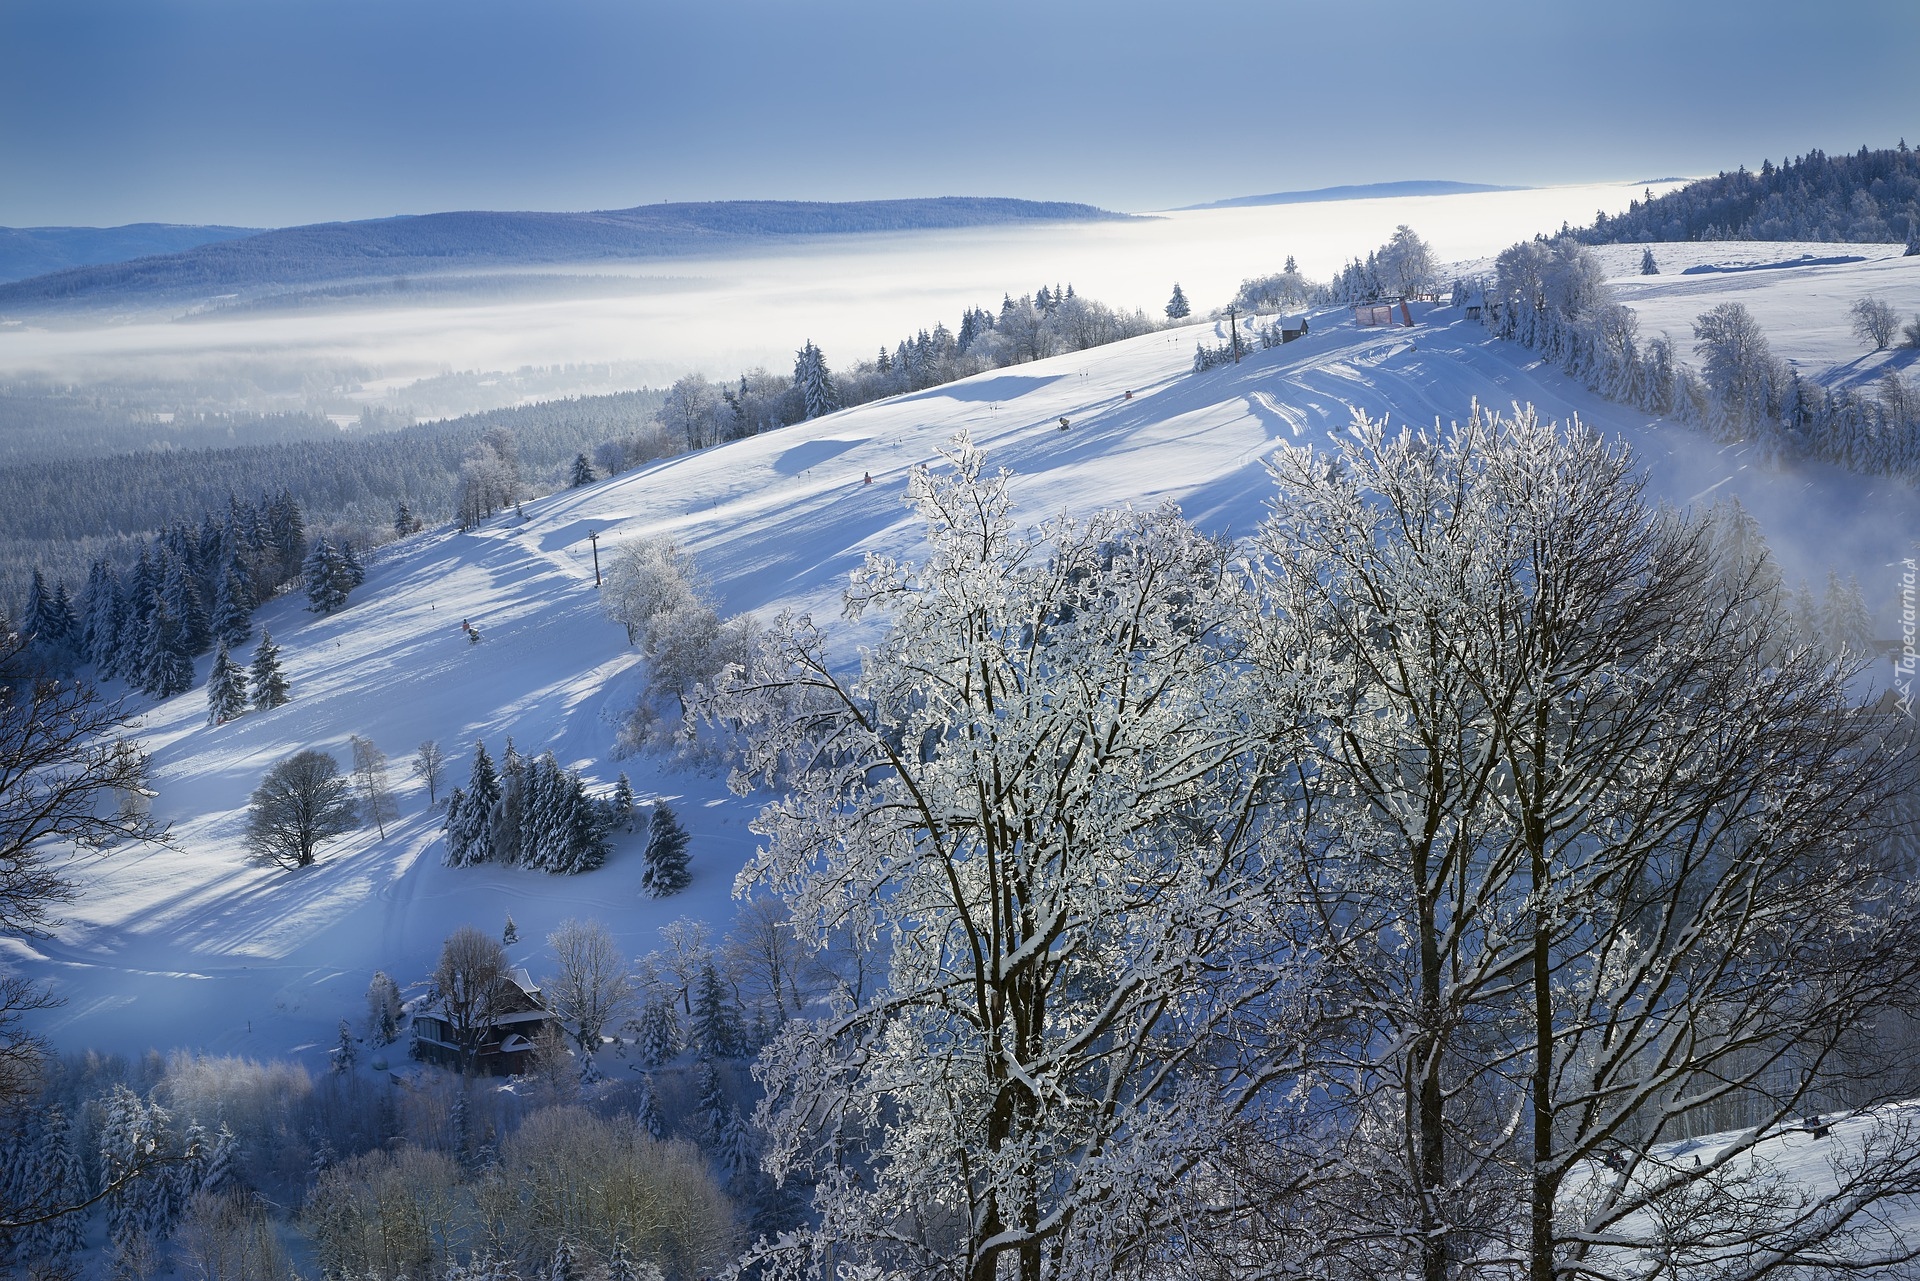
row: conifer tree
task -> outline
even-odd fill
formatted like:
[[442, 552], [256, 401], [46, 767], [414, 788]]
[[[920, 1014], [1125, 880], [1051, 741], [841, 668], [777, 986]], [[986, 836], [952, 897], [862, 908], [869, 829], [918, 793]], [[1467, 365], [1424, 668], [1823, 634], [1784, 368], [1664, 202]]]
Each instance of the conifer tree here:
[[464, 1089], [454, 1097], [449, 1114], [449, 1135], [452, 1154], [456, 1162], [464, 1166], [468, 1164], [470, 1156], [470, 1123], [468, 1103], [466, 1093]]
[[634, 800], [630, 782], [626, 773], [622, 772], [617, 778], [610, 806], [613, 824], [622, 830], [631, 831], [634, 811]]
[[563, 872], [566, 859], [566, 845], [570, 820], [558, 764], [549, 752], [527, 763], [523, 778], [520, 814], [521, 841], [518, 861], [523, 865], [547, 872]]
[[340, 571], [344, 582], [349, 590], [356, 589], [365, 582], [366, 572], [350, 540], [343, 540], [339, 550]]
[[1829, 571], [1827, 586], [1821, 609], [1823, 639], [1829, 653], [1837, 657], [1845, 653], [1860, 655], [1870, 652], [1873, 641], [1873, 623], [1857, 578], [1851, 575], [1842, 578], [1836, 571]]
[[155, 591], [154, 569], [149, 548], [143, 543], [138, 558], [122, 587], [119, 602], [119, 616], [115, 627], [116, 651], [113, 660], [114, 673], [136, 687], [143, 684], [146, 667], [147, 626]]
[[180, 629], [178, 644], [181, 653], [190, 658], [207, 651], [213, 641], [210, 618], [189, 566], [180, 559], [168, 556], [164, 570], [162, 592], [163, 600]]
[[712, 1061], [703, 1055], [697, 1062], [695, 1078], [698, 1099], [692, 1119], [698, 1141], [702, 1147], [711, 1151], [716, 1148], [732, 1105]]
[[23, 617], [23, 626], [29, 636], [40, 635], [45, 627], [45, 614], [50, 595], [45, 583], [42, 571], [36, 566], [31, 572], [29, 589]]
[[635, 1027], [637, 1056], [644, 1067], [657, 1067], [673, 1059], [682, 1049], [681, 1025], [671, 994], [655, 992], [647, 998]]
[[118, 592], [113, 572], [103, 558], [96, 558], [90, 565], [88, 581], [81, 611], [80, 650], [83, 658], [96, 664], [103, 679], [112, 675], [109, 669], [114, 643], [114, 630], [118, 607]]
[[143, 691], [160, 698], [172, 697], [191, 688], [194, 677], [193, 661], [187, 646], [187, 637], [181, 620], [165, 602], [155, 596], [146, 633], [144, 677], [140, 684]]
[[808, 420], [840, 409], [839, 395], [820, 349], [809, 340], [797, 354], [794, 372], [794, 386], [801, 392]]
[[336, 1073], [346, 1073], [351, 1071], [356, 1064], [358, 1055], [357, 1045], [348, 1020], [343, 1018], [338, 1023], [338, 1040], [333, 1055], [332, 1070]]
[[610, 826], [608, 816], [586, 794], [584, 783], [577, 773], [568, 770], [562, 779], [568, 795], [567, 873], [574, 874], [590, 871], [603, 865], [610, 850], [607, 837]]
[[[606, 1281], [642, 1281], [641, 1266], [634, 1260], [624, 1236], [616, 1239], [606, 1264]], [[658, 1269], [649, 1268], [646, 1275], [650, 1277], [658, 1277]]]
[[465, 827], [466, 795], [464, 789], [456, 786], [451, 791], [443, 819], [443, 834], [446, 846], [444, 861], [445, 866], [458, 867], [467, 865], [467, 853], [465, 843]]
[[649, 825], [649, 839], [644, 854], [646, 865], [641, 885], [652, 897], [667, 897], [685, 888], [691, 879], [689, 871], [689, 835], [663, 800], [655, 805]]
[[483, 742], [477, 741], [468, 784], [464, 791], [456, 788], [449, 801], [445, 823], [448, 848], [447, 864], [451, 866], [471, 866], [491, 860], [497, 856], [493, 840], [492, 812], [500, 798], [500, 784], [495, 768]]
[[[14, 1196], [16, 1204], [30, 1204], [43, 1201], [57, 1206], [78, 1205], [88, 1199], [84, 1165], [65, 1111], [53, 1105], [44, 1114], [20, 1165], [21, 1184]], [[37, 1259], [45, 1270], [42, 1275], [61, 1275], [63, 1265], [69, 1275], [73, 1259], [85, 1245], [86, 1214], [72, 1213], [29, 1226], [19, 1237], [17, 1254], [22, 1263]]]
[[508, 863], [519, 863], [523, 858], [523, 822], [526, 787], [526, 764], [509, 737], [505, 743], [500, 767], [497, 797], [489, 814], [492, 857]]
[[692, 1020], [692, 1041], [702, 1054], [722, 1058], [735, 1056], [741, 1053], [745, 1039], [740, 1010], [721, 979], [713, 962], [709, 959], [703, 966], [697, 983]]
[[369, 1012], [369, 1036], [376, 1045], [387, 1045], [396, 1040], [402, 1005], [397, 985], [385, 971], [376, 971], [367, 992]]
[[289, 685], [281, 670], [279, 659], [280, 650], [273, 643], [269, 632], [263, 627], [260, 642], [255, 651], [250, 669], [252, 698], [256, 707], [266, 710], [281, 706], [290, 701]]
[[223, 643], [217, 651], [207, 686], [209, 709], [209, 723], [216, 726], [238, 717], [246, 710], [248, 698], [246, 673], [229, 657], [227, 646]]
[[731, 1107], [717, 1137], [715, 1156], [729, 1187], [737, 1192], [752, 1180], [759, 1168], [759, 1150], [753, 1134], [739, 1108], [737, 1105]]
[[217, 1194], [230, 1190], [236, 1180], [237, 1138], [223, 1120], [208, 1144], [198, 1177], [198, 1191]]
[[310, 611], [329, 615], [344, 606], [351, 588], [350, 573], [341, 554], [323, 535], [312, 547], [305, 559], [302, 567]]
[[307, 543], [303, 514], [288, 490], [283, 489], [278, 497], [262, 502], [266, 531], [263, 543], [275, 557], [275, 585], [289, 582], [299, 574], [307, 553]]
[[244, 644], [252, 637], [250, 596], [238, 567], [229, 566], [221, 578], [215, 594], [211, 626], [214, 637], [227, 648], [236, 648]]
[[660, 1113], [651, 1073], [642, 1073], [640, 1083], [640, 1096], [635, 1109], [636, 1120], [642, 1129], [657, 1141], [666, 1138], [667, 1130], [664, 1119]]
[[1176, 281], [1171, 297], [1164, 310], [1169, 320], [1179, 320], [1187, 318], [1191, 313], [1191, 306], [1180, 284]]
[[545, 1281], [581, 1281], [585, 1275], [575, 1257], [574, 1247], [568, 1237], [562, 1236], [558, 1240]]

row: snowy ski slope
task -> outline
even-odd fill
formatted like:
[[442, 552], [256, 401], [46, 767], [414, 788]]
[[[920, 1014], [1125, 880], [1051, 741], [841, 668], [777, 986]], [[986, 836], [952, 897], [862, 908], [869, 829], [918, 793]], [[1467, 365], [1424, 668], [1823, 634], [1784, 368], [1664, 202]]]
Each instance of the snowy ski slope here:
[[[1011, 369], [840, 413], [554, 495], [467, 534], [436, 530], [385, 550], [348, 608], [326, 619], [303, 613], [297, 594], [260, 611], [283, 650], [295, 701], [212, 729], [201, 689], [147, 710], [139, 731], [153, 752], [156, 812], [174, 822], [173, 848], [117, 852], [76, 865], [83, 891], [55, 940], [4, 946], [68, 1002], [38, 1023], [59, 1048], [131, 1052], [175, 1046], [322, 1062], [340, 1017], [359, 1018], [370, 973], [384, 968], [404, 984], [425, 976], [447, 931], [466, 921], [496, 931], [510, 912], [521, 930], [513, 960], [546, 970], [545, 934], [565, 916], [598, 916], [633, 953], [656, 947], [658, 926], [683, 914], [725, 925], [733, 876], [751, 850], [754, 801], [731, 798], [718, 778], [667, 771], [653, 758], [610, 759], [615, 723], [637, 690], [636, 655], [598, 610], [589, 540], [669, 533], [691, 552], [729, 611], [799, 609], [835, 619], [846, 574], [869, 550], [912, 556], [920, 531], [900, 501], [908, 471], [962, 429], [1016, 475], [1024, 517], [1173, 500], [1206, 529], [1244, 534], [1258, 524], [1271, 491], [1262, 467], [1271, 451], [1344, 431], [1355, 408], [1418, 425], [1464, 416], [1470, 403], [1532, 402], [1552, 417], [1572, 414], [1633, 444], [1659, 497], [1685, 505], [1735, 493], [1760, 519], [1790, 578], [1857, 573], [1886, 636], [1893, 634], [1900, 562], [1920, 535], [1920, 501], [1908, 487], [1816, 466], [1782, 474], [1755, 467], [1743, 453], [1599, 399], [1443, 306], [1417, 306], [1415, 329], [1357, 329], [1343, 311], [1317, 314], [1306, 339], [1199, 376], [1189, 373], [1195, 340], [1222, 335], [1215, 322]], [[453, 757], [448, 784], [463, 783], [475, 738], [497, 755], [507, 734], [527, 754], [550, 750], [602, 786], [627, 769], [639, 797], [669, 796], [693, 835], [693, 887], [664, 903], [639, 895], [639, 838], [626, 836], [607, 868], [574, 879], [500, 868], [442, 868], [438, 820], [405, 760], [423, 739], [438, 739]], [[1605, 250], [1649, 336], [1667, 328], [1686, 353], [1690, 317], [1730, 297], [1748, 301], [1768, 325], [1776, 350], [1810, 374], [1851, 361], [1850, 378], [1915, 353], [1864, 354], [1846, 334], [1846, 305], [1871, 290], [1909, 315], [1920, 310], [1920, 262], [1866, 246], [1864, 262], [1682, 276], [1687, 261], [1785, 261], [1832, 246], [1660, 246], [1664, 276], [1637, 277], [1638, 248]], [[370, 827], [324, 847], [318, 866], [293, 873], [250, 863], [241, 838], [247, 795], [274, 760], [316, 746], [347, 762], [347, 735], [366, 734], [392, 756], [402, 818], [381, 842]], [[468, 645], [463, 618], [485, 637]]]

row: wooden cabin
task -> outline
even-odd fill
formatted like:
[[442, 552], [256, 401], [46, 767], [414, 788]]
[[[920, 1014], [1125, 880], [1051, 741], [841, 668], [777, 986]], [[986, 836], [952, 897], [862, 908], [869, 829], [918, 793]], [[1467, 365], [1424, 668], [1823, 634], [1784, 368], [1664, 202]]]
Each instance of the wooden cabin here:
[[[475, 1055], [474, 1070], [478, 1075], [522, 1075], [532, 1069], [536, 1045], [547, 1026], [561, 1031], [561, 1023], [544, 1004], [540, 990], [524, 967], [516, 967], [498, 982], [492, 995], [490, 1015]], [[435, 1003], [415, 1013], [412, 1022], [411, 1056], [418, 1060], [458, 1070], [464, 1066], [463, 1055], [444, 1008]]]

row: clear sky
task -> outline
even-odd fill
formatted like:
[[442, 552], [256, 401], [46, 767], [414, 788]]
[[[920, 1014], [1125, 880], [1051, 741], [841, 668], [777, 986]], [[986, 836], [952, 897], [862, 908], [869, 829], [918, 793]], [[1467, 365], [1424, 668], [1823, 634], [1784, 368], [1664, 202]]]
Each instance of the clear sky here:
[[1009, 195], [1145, 210], [1268, 191], [1420, 178], [1530, 185], [1703, 173], [1803, 152], [1920, 142], [1920, 0], [1620, 0], [1576, 6], [1538, 0], [1254, 0], [1211, 5], [1162, 0], [894, 0], [123, 0], [0, 0], [0, 225], [111, 224], [144, 220], [269, 225], [463, 208], [611, 209], [664, 200]]

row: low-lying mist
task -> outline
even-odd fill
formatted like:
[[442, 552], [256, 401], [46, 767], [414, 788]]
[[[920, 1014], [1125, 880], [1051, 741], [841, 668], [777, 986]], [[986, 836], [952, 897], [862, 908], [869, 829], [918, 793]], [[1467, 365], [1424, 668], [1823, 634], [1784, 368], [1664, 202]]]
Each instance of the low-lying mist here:
[[1640, 186], [1603, 185], [1184, 212], [1128, 222], [1030, 225], [786, 241], [732, 256], [530, 271], [520, 277], [495, 271], [461, 280], [419, 278], [320, 291], [275, 304], [212, 299], [187, 313], [66, 326], [0, 319], [0, 382], [8, 389], [102, 395], [143, 412], [301, 411], [345, 417], [370, 408], [382, 419], [436, 417], [545, 398], [668, 383], [690, 371], [721, 379], [757, 365], [783, 373], [806, 340], [820, 344], [831, 364], [847, 364], [924, 327], [956, 324], [967, 306], [997, 307], [1001, 297], [1064, 284], [1112, 306], [1158, 314], [1177, 280], [1201, 312], [1227, 301], [1242, 278], [1277, 270], [1289, 254], [1309, 276], [1324, 277], [1407, 222], [1428, 239], [1442, 260], [1480, 258], [1518, 239], [1627, 206]]

